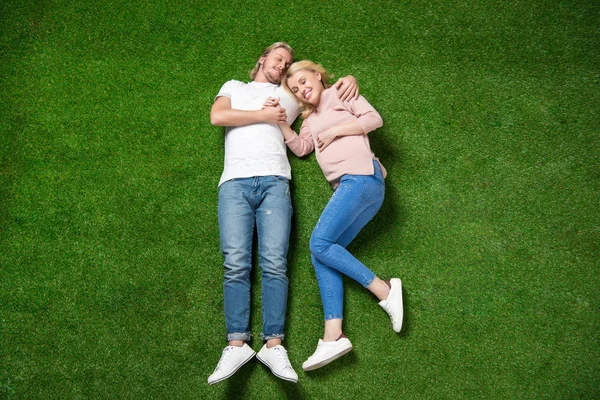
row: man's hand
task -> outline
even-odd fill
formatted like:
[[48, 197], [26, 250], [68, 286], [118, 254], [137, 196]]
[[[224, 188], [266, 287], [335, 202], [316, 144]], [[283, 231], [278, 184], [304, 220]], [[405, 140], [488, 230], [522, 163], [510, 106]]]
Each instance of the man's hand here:
[[331, 127], [333, 128], [328, 129], [325, 131], [320, 133], [317, 138], [317, 143], [319, 151], [321, 152], [338, 136], [336, 127]]
[[[280, 98], [278, 97], [268, 97], [263, 105], [262, 110], [270, 108], [271, 110], [267, 111], [265, 118], [266, 118], [265, 122], [272, 124], [287, 124], [287, 116], [285, 110], [281, 107], [279, 102]], [[276, 122], [272, 122], [274, 117]], [[272, 110], [278, 110], [276, 112]]]
[[338, 90], [338, 95], [341, 101], [345, 101], [353, 99], [358, 99], [359, 95], [359, 90], [356, 78], [352, 76], [347, 76], [340, 79], [332, 86]]
[[279, 106], [269, 106], [261, 109], [262, 115], [262, 120], [266, 123], [276, 125], [282, 123], [287, 123], [287, 117], [285, 109]]

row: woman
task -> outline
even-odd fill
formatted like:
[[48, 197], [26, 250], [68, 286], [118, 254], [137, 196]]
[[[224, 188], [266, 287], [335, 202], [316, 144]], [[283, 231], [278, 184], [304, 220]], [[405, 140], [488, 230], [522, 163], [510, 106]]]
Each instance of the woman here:
[[[316, 149], [316, 158], [325, 176], [335, 190], [333, 195], [323, 212], [312, 234], [310, 241], [311, 258], [317, 277], [324, 309], [325, 326], [323, 339], [319, 339], [316, 351], [302, 366], [305, 371], [320, 368], [352, 350], [352, 343], [342, 332], [343, 304], [343, 289], [342, 274], [346, 275], [363, 285], [380, 300], [379, 304], [391, 317], [394, 331], [399, 332], [402, 324], [403, 312], [401, 279], [395, 278], [385, 282], [345, 249], [362, 229], [375, 215], [384, 201], [384, 187], [385, 169], [371, 151], [367, 134], [382, 125], [381, 116], [361, 95], [344, 102], [339, 99], [335, 89], [329, 87], [327, 73], [322, 66], [311, 61], [298, 61], [289, 68], [283, 83], [299, 100], [303, 108], [303, 123], [298, 136], [287, 123], [279, 125], [288, 146], [297, 156], [304, 156]], [[277, 106], [277, 99], [268, 99], [264, 106]]]

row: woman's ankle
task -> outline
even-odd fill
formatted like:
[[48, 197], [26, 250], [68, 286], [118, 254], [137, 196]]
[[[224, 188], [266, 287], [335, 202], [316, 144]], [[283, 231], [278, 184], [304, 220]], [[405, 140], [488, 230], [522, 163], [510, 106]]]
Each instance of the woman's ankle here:
[[325, 325], [323, 341], [328, 342], [337, 341], [343, 333], [342, 326], [342, 318], [336, 318], [334, 319], [326, 320]]
[[391, 289], [391, 282], [382, 280], [376, 276], [373, 282], [366, 288], [370, 291], [381, 301], [386, 300], [388, 296]]

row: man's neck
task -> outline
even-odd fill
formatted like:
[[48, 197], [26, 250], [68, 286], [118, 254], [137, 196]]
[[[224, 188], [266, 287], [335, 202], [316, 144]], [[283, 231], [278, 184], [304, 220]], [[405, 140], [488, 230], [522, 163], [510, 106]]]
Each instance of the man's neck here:
[[274, 83], [269, 81], [266, 77], [263, 72], [259, 70], [254, 79], [253, 80], [254, 82], [259, 83], [268, 83], [278, 85]]

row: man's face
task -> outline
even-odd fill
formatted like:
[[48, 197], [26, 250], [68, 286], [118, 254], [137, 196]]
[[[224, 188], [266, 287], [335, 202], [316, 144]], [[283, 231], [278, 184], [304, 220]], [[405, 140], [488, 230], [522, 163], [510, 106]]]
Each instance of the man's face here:
[[269, 82], [276, 84], [280, 83], [283, 76], [293, 60], [291, 54], [284, 48], [278, 48], [273, 50], [266, 56], [260, 58], [261, 68], [263, 73]]

